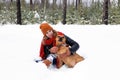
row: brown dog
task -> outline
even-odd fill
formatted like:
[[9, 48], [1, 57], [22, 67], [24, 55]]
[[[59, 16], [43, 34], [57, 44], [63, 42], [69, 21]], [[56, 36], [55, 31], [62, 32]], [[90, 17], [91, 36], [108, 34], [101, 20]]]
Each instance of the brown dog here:
[[59, 33], [58, 33], [56, 37], [56, 45], [58, 48], [58, 50], [56, 54], [57, 54], [59, 63], [57, 67], [58, 68], [60, 68], [63, 64], [64, 62], [69, 68], [70, 66], [70, 68], [75, 66], [76, 64], [77, 63], [83, 60], [84, 60], [84, 58], [76, 53], [73, 53], [73, 55], [69, 55], [70, 51], [69, 52], [69, 47], [66, 43], [66, 39], [64, 35], [65, 34]]

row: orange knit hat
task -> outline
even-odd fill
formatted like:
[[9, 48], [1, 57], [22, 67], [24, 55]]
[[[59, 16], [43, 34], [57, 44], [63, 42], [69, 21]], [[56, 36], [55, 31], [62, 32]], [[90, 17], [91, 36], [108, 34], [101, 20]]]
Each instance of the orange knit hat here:
[[53, 30], [53, 28], [47, 23], [42, 23], [40, 26], [41, 32], [42, 30], [43, 35], [47, 35], [46, 34], [48, 30]]

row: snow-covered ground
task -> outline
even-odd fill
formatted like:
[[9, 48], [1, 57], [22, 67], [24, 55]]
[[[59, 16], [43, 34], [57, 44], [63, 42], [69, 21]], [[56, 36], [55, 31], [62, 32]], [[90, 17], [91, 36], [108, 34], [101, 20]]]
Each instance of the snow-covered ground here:
[[62, 25], [60, 24], [56, 25], [52, 25], [54, 29], [64, 32], [67, 35], [76, 41], [80, 44], [80, 49], [76, 52], [78, 53], [82, 56], [85, 57], [85, 60], [79, 63], [73, 68], [68, 68], [64, 65], [61, 69], [57, 69], [51, 68], [47, 69], [42, 63], [35, 63], [34, 60], [38, 55], [39, 53], [40, 44], [42, 36], [42, 34], [39, 28], [39, 24], [34, 24], [36, 25], [21, 25], [23, 26], [17, 25], [6, 25], [0, 26], [0, 80], [120, 80], [119, 74], [120, 74], [120, 46], [120, 26], [118, 25], [107, 25], [109, 26], [101, 25]]

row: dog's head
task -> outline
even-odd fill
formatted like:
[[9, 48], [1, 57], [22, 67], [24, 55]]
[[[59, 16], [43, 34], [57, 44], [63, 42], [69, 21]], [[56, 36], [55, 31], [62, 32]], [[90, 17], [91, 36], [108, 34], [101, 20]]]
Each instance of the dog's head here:
[[57, 32], [56, 41], [56, 46], [61, 46], [61, 45], [66, 43], [66, 39], [63, 33], [59, 32]]

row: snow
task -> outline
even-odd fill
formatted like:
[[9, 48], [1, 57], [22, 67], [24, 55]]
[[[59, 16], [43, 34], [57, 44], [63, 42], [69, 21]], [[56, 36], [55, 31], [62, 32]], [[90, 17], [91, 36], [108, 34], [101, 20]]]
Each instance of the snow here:
[[34, 14], [35, 12], [34, 18], [38, 18], [39, 20], [40, 17], [37, 11], [34, 11]]
[[76, 52], [79, 54], [84, 57], [85, 57], [85, 61], [80, 62], [73, 68], [68, 68], [65, 66], [61, 67], [63, 68], [58, 69], [51, 67], [47, 69], [45, 65], [42, 63], [35, 63], [34, 60], [38, 55], [39, 53], [40, 44], [42, 36], [43, 36], [39, 28], [39, 24], [29, 25], [0, 25], [0, 80], [51, 80], [110, 80], [120, 80], [119, 73], [120, 75], [120, 60], [119, 56], [120, 50], [120, 29], [119, 25], [107, 25], [109, 26], [101, 25], [63, 25], [60, 23], [56, 25], [52, 25], [55, 30], [61, 31], [76, 41], [80, 44], [80, 49]]

